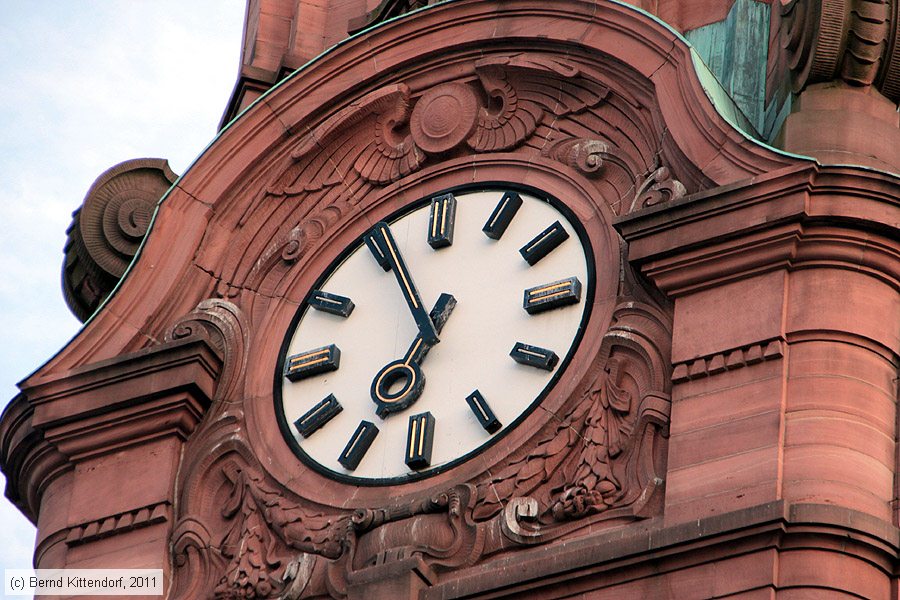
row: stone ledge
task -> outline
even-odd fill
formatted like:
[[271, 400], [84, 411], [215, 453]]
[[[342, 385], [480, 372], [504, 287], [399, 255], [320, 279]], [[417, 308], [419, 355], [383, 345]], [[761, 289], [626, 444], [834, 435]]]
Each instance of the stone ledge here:
[[[880, 557], [883, 564], [877, 567], [889, 574], [900, 547], [900, 529], [869, 515], [831, 505], [811, 504], [786, 504], [781, 500], [690, 522], [665, 526], [663, 517], [566, 541], [561, 544], [521, 551], [457, 573], [423, 592], [421, 598], [428, 600], [471, 597], [487, 593], [494, 597], [512, 597], [525, 590], [532, 593], [543, 587], [569, 583], [583, 577], [615, 573], [622, 582], [663, 573], [659, 560], [676, 556], [679, 569], [723, 559], [739, 553], [768, 549], [788, 549], [793, 538], [804, 541], [812, 536], [835, 541], [830, 545], [822, 543], [822, 548], [859, 556], [871, 562], [873, 556]], [[641, 571], [629, 575], [629, 570]]]

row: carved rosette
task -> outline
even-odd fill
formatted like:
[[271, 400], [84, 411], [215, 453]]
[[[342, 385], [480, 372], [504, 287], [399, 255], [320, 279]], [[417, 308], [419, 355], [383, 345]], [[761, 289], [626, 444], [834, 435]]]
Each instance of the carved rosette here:
[[461, 83], [449, 83], [440, 85], [427, 91], [420, 99], [412, 113], [410, 128], [415, 143], [428, 154], [437, 154], [451, 150], [458, 146], [472, 134], [478, 124], [477, 116], [480, 106], [472, 88]]
[[897, 46], [897, 0], [790, 0], [781, 3], [781, 24], [780, 29], [781, 45], [791, 72], [795, 93], [803, 90], [807, 85], [836, 80], [859, 86], [875, 86], [886, 96], [896, 103], [900, 98], [900, 50]]
[[137, 159], [123, 162], [111, 168], [99, 176], [88, 192], [81, 207], [73, 213], [73, 221], [68, 229], [62, 280], [65, 301], [77, 318], [84, 321], [94, 312], [119, 281], [136, 253], [147, 232], [156, 204], [177, 178], [164, 159]]

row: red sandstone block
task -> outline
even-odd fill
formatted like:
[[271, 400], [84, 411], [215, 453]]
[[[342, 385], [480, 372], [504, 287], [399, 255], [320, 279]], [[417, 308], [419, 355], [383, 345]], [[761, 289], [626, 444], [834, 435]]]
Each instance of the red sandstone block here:
[[772, 479], [755, 486], [748, 486], [732, 489], [724, 492], [703, 497], [691, 497], [679, 502], [671, 502], [668, 496], [664, 514], [665, 521], [667, 525], [691, 521], [713, 515], [726, 513], [776, 500], [779, 494], [778, 480]]
[[[767, 586], [767, 587], [721, 597], [722, 600], [775, 600], [776, 596], [776, 592], [773, 586]], [[778, 596], [779, 599], [782, 596]]]
[[889, 509], [883, 499], [861, 489], [857, 486], [841, 482], [814, 480], [785, 480], [782, 487], [785, 499], [795, 503], [826, 503], [857, 510], [864, 513], [877, 516], [882, 519], [888, 519]]
[[68, 523], [73, 526], [170, 500], [182, 442], [173, 436], [129, 448], [121, 451], [89, 459], [78, 464], [75, 469], [71, 501], [68, 512]]
[[259, 12], [265, 14], [270, 14], [286, 18], [290, 18], [293, 16], [296, 3], [291, 1], [277, 0], [259, 0]]
[[[874, 565], [851, 555], [825, 550], [799, 549], [781, 553], [778, 574], [780, 587], [818, 587], [821, 594], [815, 598], [827, 598], [826, 593], [828, 589], [845, 591], [870, 600], [890, 599], [890, 577]], [[793, 598], [803, 597], [794, 594]]]
[[797, 378], [815, 375], [825, 375], [861, 381], [878, 388], [890, 398], [894, 396], [896, 371], [894, 365], [887, 359], [869, 349], [861, 347], [848, 341], [813, 340], [790, 343], [790, 359], [788, 365], [788, 378]]
[[893, 497], [893, 474], [891, 470], [872, 458], [854, 450], [823, 445], [814, 445], [785, 447], [783, 459], [783, 495], [786, 500], [835, 504], [874, 515], [887, 521], [891, 519], [890, 502]]
[[[783, 384], [780, 375], [780, 368], [772, 368], [769, 363], [762, 363], [752, 367], [678, 385], [673, 392], [673, 401], [670, 432], [675, 435], [763, 413], [781, 410]], [[761, 377], [752, 381], [752, 371]]]
[[[895, 289], [863, 272], [856, 272], [844, 269], [807, 269], [791, 273], [789, 287], [790, 301], [787, 312], [787, 331], [806, 331], [827, 330], [852, 333], [878, 342], [896, 352], [900, 353], [900, 328], [895, 326], [900, 320], [900, 298]], [[852, 312], [848, 311], [848, 306], [855, 307]]]
[[[756, 588], [771, 586], [775, 581], [777, 566], [777, 554], [775, 550], [765, 550], [718, 561], [714, 565], [714, 598], [731, 597], [733, 593], [742, 597], [746, 593], [755, 594], [761, 590], [747, 591]], [[752, 595], [748, 597], [762, 598], [766, 596]]]
[[699, 428], [671, 435], [669, 442], [669, 469], [677, 469], [770, 446], [778, 445], [781, 438], [781, 410], [773, 410], [766, 412], [753, 414], [743, 418], [734, 418], [719, 424]]
[[868, 422], [881, 431], [892, 431], [895, 418], [896, 405], [892, 399], [867, 383], [842, 377], [817, 377], [793, 378], [788, 381], [786, 403], [786, 413], [813, 410], [821, 410], [847, 413]]
[[[69, 548], [65, 568], [165, 568], [168, 537], [172, 523], [161, 523]], [[49, 568], [42, 564], [40, 568]]]
[[[784, 275], [780, 272], [773, 272], [699, 292], [680, 298], [675, 310], [675, 324], [673, 338], [672, 361], [679, 362], [728, 350], [782, 336], [781, 330], [784, 289]], [[735, 298], [746, 299], [741, 304], [741, 310], [736, 310]]]
[[699, 500], [705, 497], [754, 486], [769, 482], [773, 482], [778, 479], [779, 445], [774, 445], [747, 452], [678, 469], [670, 469], [668, 478], [666, 500], [667, 504], [674, 504], [691, 500]]
[[794, 411], [787, 414], [785, 421], [785, 447], [811, 445], [828, 445], [857, 451], [874, 459], [888, 469], [893, 469], [895, 461], [895, 448], [893, 432], [880, 429], [861, 417], [834, 411], [810, 410], [812, 411]]
[[688, 3], [681, 0], [657, 0], [655, 13], [663, 20], [683, 33], [707, 25], [725, 20], [735, 0], [694, 0]]

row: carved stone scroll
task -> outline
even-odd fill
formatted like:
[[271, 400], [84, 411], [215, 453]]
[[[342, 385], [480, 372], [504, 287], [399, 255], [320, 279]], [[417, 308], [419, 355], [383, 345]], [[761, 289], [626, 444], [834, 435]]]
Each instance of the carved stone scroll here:
[[144, 158], [126, 161], [112, 167], [99, 176], [86, 195], [81, 207], [73, 213], [73, 220], [67, 231], [68, 238], [64, 251], [66, 256], [63, 268], [63, 290], [66, 303], [79, 320], [84, 321], [94, 312], [119, 281], [130, 264], [147, 232], [156, 204], [177, 178], [165, 160]]
[[669, 169], [663, 166], [652, 171], [641, 184], [638, 188], [633, 199], [629, 212], [667, 202], [679, 200], [686, 195], [686, 188], [681, 182], [673, 178]]
[[558, 141], [542, 149], [542, 155], [551, 158], [578, 170], [587, 175], [599, 174], [605, 162], [612, 157], [609, 144], [601, 140], [582, 138], [572, 138]]
[[467, 142], [472, 149], [480, 151], [496, 151], [514, 148], [530, 137], [547, 114], [553, 119], [580, 112], [601, 102], [610, 91], [601, 83], [585, 76], [574, 65], [555, 60], [523, 54], [509, 57], [494, 57], [478, 61], [475, 66], [476, 73], [492, 102], [482, 108], [475, 131]]

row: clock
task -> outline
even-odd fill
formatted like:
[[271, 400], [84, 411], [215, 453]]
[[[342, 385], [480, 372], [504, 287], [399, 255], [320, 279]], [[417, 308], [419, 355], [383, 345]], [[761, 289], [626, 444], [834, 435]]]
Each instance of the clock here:
[[502, 184], [492, 189], [455, 189], [428, 196], [370, 227], [326, 269], [301, 305], [284, 342], [276, 374], [275, 408], [285, 439], [302, 460], [329, 477], [366, 486], [424, 478], [463, 462], [500, 439], [536, 408], [564, 374], [589, 317], [594, 289], [592, 255], [584, 230], [563, 203], [538, 191]]

